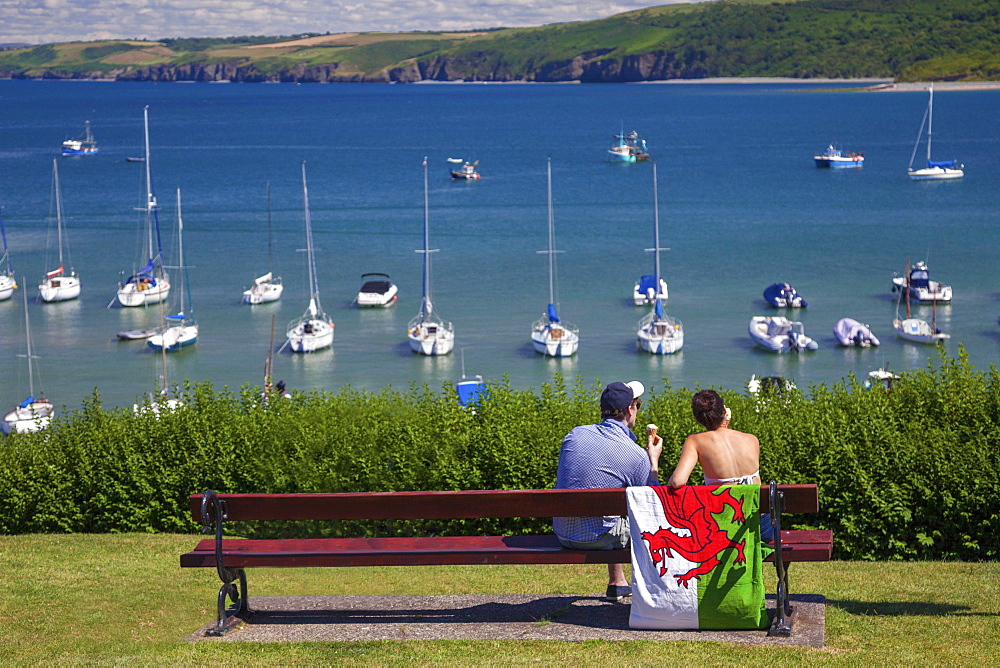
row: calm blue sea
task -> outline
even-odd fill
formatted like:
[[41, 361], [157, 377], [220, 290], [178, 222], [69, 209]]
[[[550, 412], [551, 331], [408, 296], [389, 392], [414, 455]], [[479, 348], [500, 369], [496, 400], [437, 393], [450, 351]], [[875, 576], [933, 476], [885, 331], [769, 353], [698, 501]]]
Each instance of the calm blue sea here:
[[[889, 278], [910, 260], [926, 259], [935, 278], [955, 286], [954, 304], [937, 308], [938, 326], [952, 334], [949, 353], [964, 345], [973, 363], [986, 369], [1000, 354], [1000, 283], [995, 256], [1000, 245], [1000, 91], [944, 92], [935, 95], [935, 158], [959, 158], [967, 167], [964, 181], [948, 183], [911, 183], [905, 175], [926, 103], [926, 93], [831, 92], [818, 85], [757, 84], [531, 85], [224, 85], [0, 81], [0, 198], [15, 270], [24, 280], [42, 389], [56, 403], [75, 408], [96, 386], [107, 404], [128, 405], [160, 383], [161, 360], [140, 342], [118, 342], [117, 331], [157, 325], [160, 309], [110, 308], [119, 275], [138, 263], [143, 166], [125, 159], [142, 153], [142, 109], [149, 104], [152, 166], [169, 262], [176, 263], [175, 190], [183, 190], [186, 261], [201, 335], [197, 347], [168, 356], [168, 380], [209, 380], [218, 388], [261, 383], [274, 317], [279, 347], [286, 323], [304, 312], [308, 299], [300, 163], [306, 161], [322, 303], [337, 324], [334, 349], [310, 355], [279, 354], [273, 374], [293, 388], [440, 386], [466, 372], [492, 379], [507, 375], [515, 388], [537, 387], [558, 373], [590, 382], [637, 378], [653, 386], [742, 388], [752, 374], [788, 376], [802, 388], [889, 365], [895, 370], [925, 366], [936, 350], [895, 339], [890, 324], [897, 306]], [[605, 164], [604, 153], [620, 129], [640, 131], [658, 165], [663, 268], [671, 289], [668, 311], [685, 324], [686, 345], [677, 356], [655, 357], [635, 351], [635, 324], [645, 312], [629, 302], [634, 279], [652, 270], [652, 166]], [[50, 211], [51, 165], [62, 140], [78, 134], [89, 119], [102, 152], [92, 157], [58, 158], [72, 263], [83, 279], [81, 300], [42, 305], [35, 286], [55, 261]], [[772, 312], [762, 299], [762, 289], [775, 281], [789, 281], [811, 302], [797, 315], [821, 345], [815, 353], [779, 356], [754, 349], [746, 331], [750, 316]], [[404, 327], [420, 306], [423, 156], [429, 163], [433, 296], [438, 313], [456, 323], [456, 351], [446, 358], [423, 358], [409, 352]], [[528, 330], [548, 302], [546, 247], [546, 157], [552, 158], [560, 314], [581, 329], [580, 353], [574, 359], [548, 360], [532, 352]], [[11, 405], [27, 393], [21, 294], [0, 305], [0, 405]], [[276, 271], [285, 278], [285, 296], [273, 305], [241, 306], [240, 293], [268, 266], [265, 185], [271, 181]], [[363, 312], [351, 306], [362, 272], [387, 271], [402, 290], [397, 307]], [[844, 315], [871, 324], [883, 346], [866, 350], [837, 348], [831, 328]], [[811, 156], [832, 141], [867, 155], [863, 170], [817, 171]], [[450, 182], [448, 157], [480, 160], [482, 181]]]

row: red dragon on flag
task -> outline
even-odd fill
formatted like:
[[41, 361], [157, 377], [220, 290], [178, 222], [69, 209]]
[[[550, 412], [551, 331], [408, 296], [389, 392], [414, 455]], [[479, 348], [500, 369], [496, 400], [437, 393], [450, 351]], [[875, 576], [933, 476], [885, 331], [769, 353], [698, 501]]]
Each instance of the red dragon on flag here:
[[[745, 541], [737, 542], [729, 538], [727, 533], [713, 516], [723, 512], [727, 505], [734, 510], [734, 522], [743, 523], [745, 519], [741, 501], [734, 500], [728, 488], [716, 495], [719, 486], [685, 486], [675, 489], [664, 486], [652, 487], [662, 504], [665, 516], [671, 528], [661, 528], [652, 533], [643, 531], [641, 536], [647, 545], [654, 564], [662, 564], [675, 551], [688, 560], [700, 564], [685, 573], [673, 573], [678, 586], [688, 587], [689, 580], [708, 573], [720, 564], [719, 553], [728, 548], [736, 548], [738, 552], [733, 564], [742, 564], [746, 562], [744, 551]], [[667, 568], [660, 565], [660, 577], [665, 576]]]

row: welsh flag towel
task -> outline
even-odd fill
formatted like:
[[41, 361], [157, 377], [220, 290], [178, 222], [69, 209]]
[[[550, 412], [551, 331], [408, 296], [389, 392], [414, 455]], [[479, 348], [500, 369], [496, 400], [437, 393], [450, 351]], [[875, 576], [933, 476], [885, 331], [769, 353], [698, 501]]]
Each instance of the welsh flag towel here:
[[688, 485], [675, 490], [665, 486], [627, 488], [633, 572], [633, 592], [629, 624], [633, 629], [754, 629], [767, 627], [759, 519], [759, 485], [692, 486]]

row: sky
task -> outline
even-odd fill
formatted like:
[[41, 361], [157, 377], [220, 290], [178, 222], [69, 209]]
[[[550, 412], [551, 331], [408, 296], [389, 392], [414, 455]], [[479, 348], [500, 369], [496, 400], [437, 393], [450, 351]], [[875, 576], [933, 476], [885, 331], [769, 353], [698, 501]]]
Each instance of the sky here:
[[462, 2], [430, 0], [0, 0], [0, 44], [19, 43], [37, 44], [69, 41], [111, 39], [155, 39], [171, 37], [218, 37], [248, 35], [291, 35], [308, 32], [333, 33], [363, 31], [470, 30], [494, 27], [521, 27], [600, 18], [645, 7], [672, 4], [679, 0], [571, 0], [562, 3], [549, 0], [467, 0]]

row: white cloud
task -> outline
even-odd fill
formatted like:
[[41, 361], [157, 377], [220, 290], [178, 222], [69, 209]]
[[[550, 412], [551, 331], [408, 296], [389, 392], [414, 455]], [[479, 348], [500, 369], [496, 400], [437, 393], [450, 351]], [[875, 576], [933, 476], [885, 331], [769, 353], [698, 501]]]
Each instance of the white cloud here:
[[24, 42], [41, 43], [118, 38], [208, 37], [364, 31], [461, 30], [506, 26], [517, 27], [600, 18], [622, 12], [676, 1], [649, 2], [626, 0], [608, 3], [597, 0], [584, 0], [560, 5], [539, 0], [472, 0], [466, 3], [437, 0], [374, 0], [362, 3], [349, 0], [331, 0], [327, 2], [296, 0], [90, 0], [0, 0], [0, 43]]

